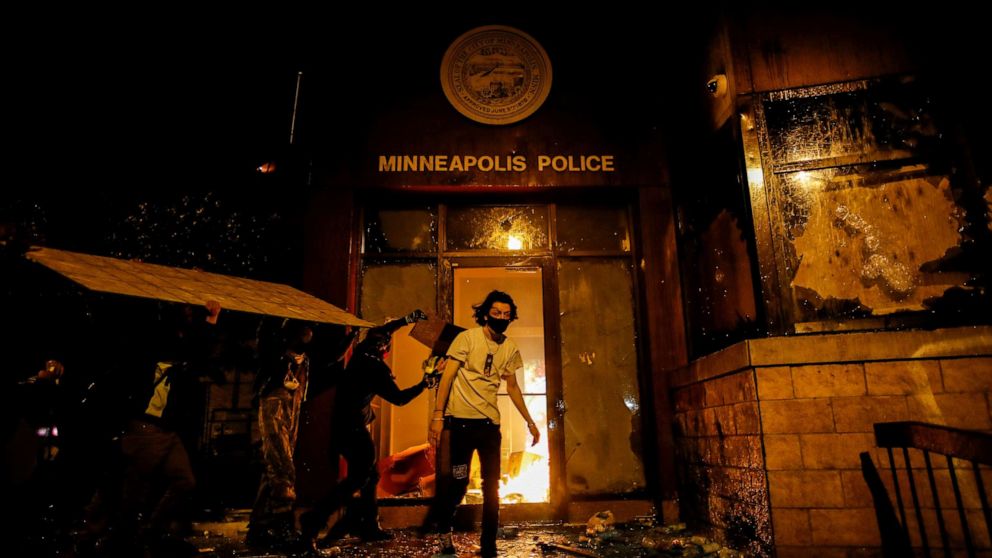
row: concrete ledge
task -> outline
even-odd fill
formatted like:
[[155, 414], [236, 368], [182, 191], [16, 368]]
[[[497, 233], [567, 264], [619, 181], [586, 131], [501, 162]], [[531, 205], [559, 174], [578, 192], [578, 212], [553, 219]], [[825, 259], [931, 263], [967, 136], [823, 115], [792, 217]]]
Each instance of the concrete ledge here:
[[929, 330], [885, 331], [819, 333], [746, 340], [699, 359], [673, 372], [672, 387], [677, 387], [733, 373], [751, 367], [840, 363], [987, 356], [992, 355], [992, 326], [985, 325]]

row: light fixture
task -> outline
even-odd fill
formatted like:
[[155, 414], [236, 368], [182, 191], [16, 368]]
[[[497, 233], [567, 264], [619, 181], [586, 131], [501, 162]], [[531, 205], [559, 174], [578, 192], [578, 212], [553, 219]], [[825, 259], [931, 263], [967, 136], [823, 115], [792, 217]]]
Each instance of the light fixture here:
[[718, 74], [711, 77], [706, 84], [706, 88], [710, 95], [715, 98], [720, 98], [726, 95], [728, 86], [727, 78], [725, 74]]

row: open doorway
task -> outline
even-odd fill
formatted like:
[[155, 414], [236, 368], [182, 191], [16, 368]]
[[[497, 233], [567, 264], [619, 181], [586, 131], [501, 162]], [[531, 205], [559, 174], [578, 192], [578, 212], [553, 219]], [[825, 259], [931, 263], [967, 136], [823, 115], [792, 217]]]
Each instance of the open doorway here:
[[[472, 315], [472, 306], [482, 301], [491, 290], [498, 289], [509, 293], [517, 303], [519, 317], [506, 332], [519, 347], [525, 365], [517, 376], [528, 410], [541, 432], [541, 442], [532, 448], [526, 423], [512, 405], [504, 385], [498, 391], [502, 439], [501, 462], [502, 479], [500, 493], [504, 503], [545, 503], [550, 501], [550, 481], [547, 406], [544, 270], [540, 267], [475, 267], [480, 261], [473, 258], [472, 267], [452, 262], [450, 298], [441, 304], [451, 304], [446, 313], [456, 325], [466, 328], [477, 327]], [[419, 397], [402, 407], [393, 406], [377, 398], [373, 404], [377, 418], [371, 429], [378, 448], [380, 463], [391, 464], [403, 459], [402, 469], [382, 471], [379, 495], [384, 498], [430, 497], [434, 494], [431, 479], [418, 477], [428, 468], [427, 433], [433, 398], [432, 394]], [[397, 330], [387, 360], [399, 386], [406, 387], [419, 381], [423, 373], [422, 364], [429, 355], [429, 349], [408, 335], [412, 325]], [[467, 503], [481, 502], [481, 483], [477, 460], [473, 463]], [[407, 280], [418, 275], [410, 269], [389, 268], [389, 276], [404, 275]], [[377, 279], [377, 269], [366, 273], [366, 287], [373, 287]], [[382, 289], [382, 293], [398, 291]], [[400, 301], [390, 301], [396, 307]]]
[[[518, 304], [520, 317], [506, 332], [520, 347], [526, 365], [517, 376], [532, 416], [539, 422], [543, 443], [537, 448], [529, 448], [529, 434], [507, 396], [501, 398], [504, 485], [499, 492], [506, 503], [521, 502], [517, 512], [563, 517], [571, 500], [643, 493], [644, 487], [636, 312], [636, 271], [628, 206], [623, 203], [466, 205], [428, 204], [413, 199], [387, 207], [370, 200], [364, 209], [358, 289], [361, 317], [378, 323], [417, 308], [434, 311], [447, 322], [474, 328], [471, 305], [481, 302], [493, 287], [510, 293]], [[425, 450], [434, 394], [425, 394], [402, 408], [381, 404], [373, 429], [381, 464], [403, 460], [399, 468], [383, 471], [381, 498], [422, 498], [434, 495]], [[396, 333], [390, 363], [400, 388], [419, 382], [428, 349], [407, 336], [406, 328]], [[429, 471], [417, 481], [410, 472], [421, 466]]]
[[[489, 292], [496, 289], [509, 293], [518, 306], [518, 319], [511, 324], [506, 334], [518, 345], [524, 364], [523, 369], [517, 372], [517, 380], [524, 394], [524, 401], [542, 436], [538, 445], [532, 447], [527, 425], [510, 400], [503, 383], [498, 393], [502, 437], [500, 498], [505, 503], [544, 503], [549, 501], [550, 477], [547, 424], [547, 385], [546, 381], [543, 282], [542, 269], [537, 267], [454, 267], [452, 319], [456, 325], [467, 328], [477, 327], [472, 314], [472, 306], [484, 300]], [[476, 498], [481, 503], [482, 493], [477, 459], [473, 459], [469, 489], [466, 499], [471, 504]]]

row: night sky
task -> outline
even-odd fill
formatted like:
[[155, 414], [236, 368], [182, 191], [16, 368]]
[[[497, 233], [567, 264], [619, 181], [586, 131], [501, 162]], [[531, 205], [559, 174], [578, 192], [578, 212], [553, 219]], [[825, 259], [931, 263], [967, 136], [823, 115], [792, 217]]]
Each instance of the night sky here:
[[[36, 223], [37, 241], [56, 246], [93, 252], [106, 251], [106, 240], [145, 201], [174, 206], [222, 202], [233, 211], [248, 211], [262, 220], [272, 217], [258, 207], [286, 213], [307, 194], [260, 180], [254, 169], [263, 161], [286, 156], [297, 71], [304, 73], [296, 130], [297, 151], [332, 168], [365, 148], [363, 134], [381, 107], [403, 112], [416, 95], [439, 94], [438, 67], [445, 49], [460, 33], [480, 25], [505, 24], [536, 35], [555, 63], [555, 83], [548, 104], [565, 102], [555, 92], [582, 88], [584, 97], [615, 107], [614, 121], [657, 121], [666, 129], [690, 128], [692, 122], [671, 123], [687, 113], [680, 100], [698, 96], [700, 76], [694, 75], [704, 53], [700, 39], [712, 30], [714, 6], [692, 8], [667, 18], [620, 3], [582, 9], [573, 5], [524, 11], [515, 5], [494, 9], [362, 6], [346, 15], [329, 6], [309, 11], [267, 7], [221, 10], [171, 4], [156, 10], [103, 9], [40, 10], [9, 14], [4, 41], [7, 63], [4, 116], [8, 170], [4, 179], [3, 214]], [[893, 22], [936, 60], [949, 53], [965, 52], [946, 72], [960, 85], [971, 82], [963, 70], [982, 46], [977, 21], [949, 7], [940, 18], [923, 10], [912, 14], [884, 3], [869, 10], [849, 7], [850, 16]], [[657, 90], [658, 104], [629, 102], [631, 92], [651, 100]], [[563, 111], [582, 110], [582, 106], [561, 106]], [[182, 201], [181, 195], [192, 192], [196, 199]], [[798, 8], [782, 3], [785, 14]]]
[[[159, 13], [99, 12], [34, 14], [10, 20], [30, 31], [22, 41], [6, 37], [13, 60], [7, 107], [8, 156], [15, 169], [6, 179], [3, 213], [22, 223], [21, 230], [34, 243], [124, 257], [139, 257], [175, 265], [212, 267], [209, 261], [149, 253], [152, 242], [175, 253], [188, 249], [176, 235], [195, 245], [199, 236], [273, 235], [261, 244], [299, 244], [298, 213], [307, 196], [304, 180], [294, 180], [289, 188], [254, 171], [263, 162], [287, 157], [297, 71], [303, 74], [293, 153], [331, 168], [352, 159], [366, 147], [363, 134], [383, 106], [401, 114], [427, 93], [441, 96], [438, 75], [441, 56], [454, 37], [476, 26], [499, 23], [536, 34], [555, 64], [555, 89], [579, 89], [622, 112], [617, 123], [644, 117], [645, 106], [626, 103], [617, 96], [631, 86], [643, 91], [670, 89], [672, 71], [697, 61], [683, 55], [664, 62], [656, 54], [683, 41], [627, 14], [494, 14], [484, 11], [379, 10], [368, 7], [364, 16], [258, 9], [206, 14], [198, 10], [171, 7]], [[141, 226], [157, 219], [179, 224], [138, 241]], [[218, 223], [190, 233], [198, 225], [188, 216], [200, 211]], [[233, 214], [250, 216], [238, 231], [223, 230]], [[236, 264], [215, 271], [254, 272]]]
[[[118, 12], [104, 17], [131, 19], [129, 24], [113, 25], [93, 13], [27, 21], [36, 30], [30, 39], [10, 47], [27, 55], [14, 60], [16, 80], [8, 82], [15, 101], [8, 104], [8, 115], [14, 120], [15, 158], [38, 166], [17, 181], [24, 189], [51, 188], [57, 181], [59, 189], [145, 189], [206, 186], [233, 181], [244, 165], [287, 143], [296, 72], [305, 72], [296, 141], [317, 149], [345, 141], [382, 102], [401, 103], [404, 96], [437, 83], [440, 59], [449, 43], [461, 33], [481, 24], [507, 24], [540, 35], [541, 42], [559, 63], [562, 49], [585, 64], [609, 65], [609, 70], [633, 69], [645, 43], [672, 40], [663, 34], [653, 37], [616, 15], [598, 21], [588, 16], [560, 26], [554, 16], [485, 15], [439, 16], [412, 11], [384, 13], [374, 19], [321, 17], [309, 13], [290, 14], [262, 10], [207, 16], [197, 12], [172, 12], [136, 17]], [[662, 62], [657, 68], [641, 68], [633, 78], [655, 82], [668, 65]]]

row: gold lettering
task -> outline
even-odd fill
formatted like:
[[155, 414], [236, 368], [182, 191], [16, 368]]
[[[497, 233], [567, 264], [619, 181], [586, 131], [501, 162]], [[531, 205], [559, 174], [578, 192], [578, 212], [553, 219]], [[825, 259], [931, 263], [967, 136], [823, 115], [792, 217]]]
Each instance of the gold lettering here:
[[[528, 168], [528, 157], [523, 155], [378, 155], [378, 172], [467, 172], [475, 170], [482, 172], [525, 172]], [[537, 171], [551, 170], [557, 172], [615, 172], [615, 155], [568, 155], [538, 154], [537, 159]]]
[[614, 155], [602, 155], [602, 170], [605, 172], [614, 172]]
[[397, 170], [396, 166], [397, 160], [397, 156], [390, 156], [388, 157], [380, 155], [379, 158], [379, 172], [392, 172]]

